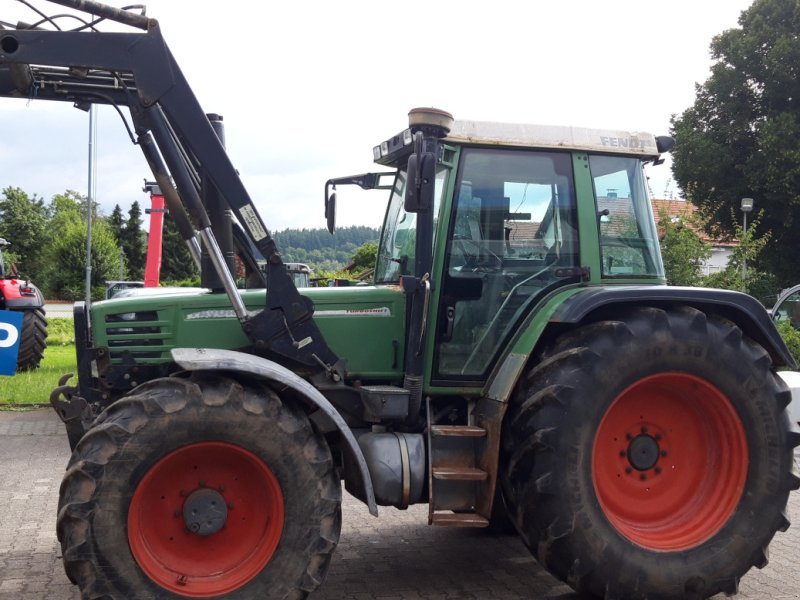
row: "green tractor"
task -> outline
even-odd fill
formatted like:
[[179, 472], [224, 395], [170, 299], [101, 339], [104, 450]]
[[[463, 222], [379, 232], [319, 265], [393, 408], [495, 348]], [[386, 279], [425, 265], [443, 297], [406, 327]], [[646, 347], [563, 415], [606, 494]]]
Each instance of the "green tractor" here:
[[[133, 131], [186, 241], [203, 267], [203, 290], [75, 304], [78, 384], [61, 383], [50, 399], [65, 424], [73, 454], [61, 487], [57, 526], [66, 572], [86, 598], [304, 598], [323, 582], [341, 527], [341, 484], [377, 517], [378, 505], [402, 508], [427, 502], [430, 525], [484, 528], [507, 520], [546, 569], [581, 593], [608, 598], [700, 598], [737, 591], [738, 581], [752, 566], [764, 567], [772, 536], [790, 525], [784, 513], [789, 494], [800, 485], [793, 471], [793, 448], [800, 443], [785, 410], [792, 396], [775, 369], [796, 366], [762, 306], [748, 295], [726, 291], [667, 287], [643, 167], [660, 163], [673, 140], [642, 133], [461, 121], [438, 109], [412, 109], [407, 128], [373, 148], [380, 172], [331, 179], [326, 183], [325, 206], [329, 229], [335, 232], [336, 186], [351, 184], [386, 190], [389, 198], [372, 285], [298, 290], [224, 149], [220, 117], [202, 111], [152, 18], [84, 0], [57, 1], [145, 32], [0, 30], [0, 94], [28, 98], [33, 84], [40, 99], [102, 103], [129, 108]], [[237, 290], [231, 263], [237, 253], [245, 267], [248, 290]]]

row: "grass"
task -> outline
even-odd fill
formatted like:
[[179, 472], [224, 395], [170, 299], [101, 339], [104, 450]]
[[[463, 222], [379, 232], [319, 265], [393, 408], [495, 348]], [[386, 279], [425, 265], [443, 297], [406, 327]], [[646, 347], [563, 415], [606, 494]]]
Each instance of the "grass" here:
[[48, 337], [47, 342], [48, 346], [61, 346], [70, 344], [74, 344], [74, 323], [72, 319], [66, 318], [48, 318]]
[[[38, 370], [19, 372], [13, 376], [0, 376], [0, 409], [27, 408], [43, 405], [49, 405], [49, 397], [52, 390], [56, 387], [61, 376], [69, 372], [76, 373], [76, 362], [73, 327], [73, 320], [64, 318], [50, 318], [48, 322], [48, 345]], [[69, 382], [75, 384], [74, 378]]]

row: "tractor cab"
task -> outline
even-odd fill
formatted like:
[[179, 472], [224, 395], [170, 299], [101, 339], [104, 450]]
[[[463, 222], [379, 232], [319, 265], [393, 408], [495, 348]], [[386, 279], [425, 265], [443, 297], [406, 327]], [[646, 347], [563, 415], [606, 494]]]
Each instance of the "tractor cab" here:
[[[446, 112], [433, 109], [412, 109], [409, 128], [373, 148], [375, 163], [396, 169], [378, 252], [374, 283], [379, 286], [402, 283], [405, 289], [429, 286], [420, 299], [425, 328], [410, 329], [408, 344], [418, 348], [427, 342], [430, 381], [444, 385], [463, 384], [480, 386], [527, 317], [557, 290], [602, 283], [664, 283], [665, 277], [643, 168], [646, 163], [660, 163], [659, 153], [670, 150], [672, 140], [641, 133], [453, 120]], [[359, 182], [385, 180], [385, 172], [358, 176]], [[338, 178], [329, 183], [352, 183], [354, 178]]]

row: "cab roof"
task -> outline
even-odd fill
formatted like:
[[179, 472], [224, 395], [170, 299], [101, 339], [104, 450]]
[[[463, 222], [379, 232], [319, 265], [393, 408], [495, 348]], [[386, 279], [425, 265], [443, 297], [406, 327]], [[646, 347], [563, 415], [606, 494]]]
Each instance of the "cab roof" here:
[[654, 135], [643, 132], [630, 132], [618, 130], [606, 130], [567, 126], [538, 125], [462, 120], [455, 120], [445, 140], [458, 143], [539, 148], [570, 149], [658, 158], [659, 153]]

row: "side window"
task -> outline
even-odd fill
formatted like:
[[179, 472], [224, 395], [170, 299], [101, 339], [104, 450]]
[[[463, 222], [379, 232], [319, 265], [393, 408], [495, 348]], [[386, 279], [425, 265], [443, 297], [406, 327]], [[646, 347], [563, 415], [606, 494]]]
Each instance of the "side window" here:
[[376, 283], [389, 283], [398, 282], [402, 275], [413, 274], [416, 226], [416, 215], [405, 212], [403, 205], [406, 183], [406, 173], [401, 171], [397, 175], [387, 210], [376, 266]]
[[[405, 171], [399, 171], [397, 175], [387, 210], [376, 266], [375, 283], [397, 283], [402, 275], [414, 275], [416, 240], [416, 214], [404, 211], [404, 199], [407, 177]], [[441, 166], [436, 172], [434, 205], [433, 209], [434, 221], [438, 218], [438, 213], [449, 170]]]
[[664, 276], [658, 248], [658, 241], [641, 162], [638, 158], [590, 155], [590, 163], [597, 207], [602, 273], [608, 277]]
[[575, 197], [570, 154], [521, 150], [465, 149], [462, 154], [442, 286], [442, 305], [439, 321], [436, 370], [440, 377], [455, 379], [478, 379], [487, 372], [505, 342], [536, 301], [555, 286], [570, 283], [570, 278], [556, 275], [557, 269], [579, 265]]

